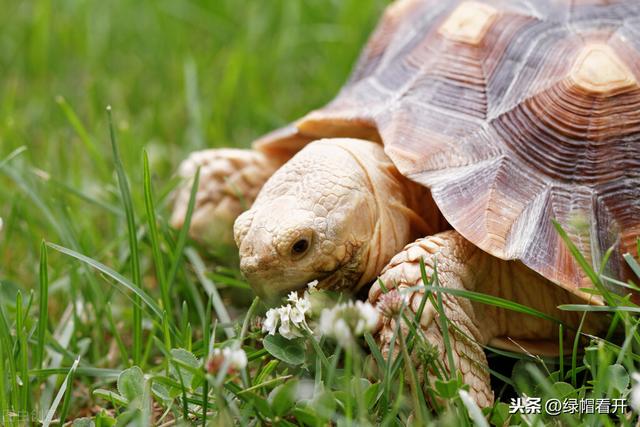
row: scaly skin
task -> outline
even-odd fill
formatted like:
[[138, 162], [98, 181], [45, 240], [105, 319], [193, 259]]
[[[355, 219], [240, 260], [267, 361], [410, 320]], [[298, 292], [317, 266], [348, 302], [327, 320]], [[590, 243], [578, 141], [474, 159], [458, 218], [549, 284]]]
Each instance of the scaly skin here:
[[179, 167], [178, 173], [185, 181], [176, 194], [172, 216], [170, 221], [173, 228], [180, 228], [184, 223], [194, 176], [198, 167], [201, 167], [195, 205], [189, 232], [192, 238], [208, 243], [233, 244], [233, 224], [237, 217], [251, 206], [263, 185], [283, 162], [266, 156], [260, 151], [240, 149], [209, 149], [192, 153]]
[[[424, 291], [402, 291], [402, 289], [423, 286], [419, 260], [423, 260], [427, 276], [431, 277], [437, 264], [438, 285], [448, 288], [478, 292], [514, 301], [552, 316], [568, 325], [576, 327], [580, 323], [581, 313], [556, 309], [558, 304], [584, 303], [581, 299], [542, 277], [519, 262], [502, 260], [494, 257], [476, 247], [455, 231], [451, 230], [414, 241], [394, 257], [381, 273], [380, 278], [388, 291], [398, 287], [399, 292], [408, 293], [407, 307], [415, 313], [419, 308]], [[449, 329], [456, 367], [462, 372], [465, 383], [470, 386], [470, 392], [480, 406], [489, 406], [493, 404], [486, 358], [481, 346], [495, 344], [503, 348], [502, 341], [513, 340], [513, 348], [536, 353], [542, 340], [554, 344], [558, 342], [558, 325], [550, 321], [442, 293], [443, 306], [447, 318], [451, 323]], [[427, 339], [438, 348], [447, 369], [449, 365], [445, 356], [438, 311], [428, 302], [419, 321]], [[378, 335], [383, 352], [388, 352], [395, 328], [395, 319], [383, 317]], [[599, 332], [602, 326], [598, 318], [587, 317], [583, 327], [584, 332], [591, 333]], [[369, 301], [376, 305], [382, 297], [381, 286], [376, 282], [369, 291]], [[433, 372], [426, 372], [429, 379], [433, 382]], [[403, 323], [400, 328], [407, 329]]]
[[[422, 285], [420, 266], [420, 259], [424, 260], [426, 272], [429, 277], [433, 274], [433, 268], [437, 259], [437, 269], [440, 286], [464, 290], [475, 290], [476, 264], [482, 262], [483, 254], [454, 231], [449, 231], [437, 235], [420, 239], [406, 246], [403, 251], [394, 257], [382, 272], [380, 278], [388, 291], [397, 288], [402, 294], [406, 293], [403, 289]], [[490, 386], [490, 380], [486, 356], [481, 346], [487, 343], [479, 324], [478, 319], [482, 319], [486, 323], [492, 323], [493, 319], [478, 316], [474, 306], [469, 300], [442, 293], [442, 300], [447, 319], [454, 327], [448, 328], [454, 361], [457, 369], [462, 373], [464, 382], [470, 386], [469, 393], [481, 407], [490, 406], [493, 402], [493, 393]], [[420, 324], [426, 340], [436, 347], [439, 360], [443, 361], [445, 369], [450, 370], [444, 344], [438, 312], [431, 303], [427, 302], [420, 318]], [[386, 358], [396, 327], [396, 319], [384, 316], [380, 324], [377, 337]], [[407, 296], [407, 308], [413, 312], [417, 312], [422, 300], [423, 292], [415, 291]], [[369, 301], [377, 305], [383, 292], [377, 281], [370, 290]], [[434, 372], [428, 370], [427, 377], [432, 385], [436, 377]], [[401, 321], [400, 326], [405, 336], [409, 332], [406, 323]], [[425, 372], [418, 363], [419, 375], [424, 378]]]
[[[312, 142], [292, 158], [267, 181], [252, 207], [237, 219], [234, 228], [235, 239], [240, 251], [241, 269], [256, 291], [263, 296], [273, 296], [302, 287], [311, 280], [320, 280], [319, 287], [355, 291], [372, 281], [382, 272], [381, 278], [388, 288], [418, 286], [421, 282], [419, 260], [423, 258], [429, 276], [437, 260], [440, 286], [491, 294], [529, 305], [575, 326], [578, 321], [577, 315], [556, 310], [558, 303], [581, 301], [519, 263], [496, 259], [472, 245], [454, 230], [421, 239], [401, 249], [417, 237], [431, 235], [446, 228], [427, 190], [409, 181], [398, 172], [379, 144], [361, 140], [336, 138]], [[530, 340], [555, 340], [558, 326], [550, 322], [443, 294], [443, 300], [450, 327], [449, 334], [454, 352], [454, 361], [479, 405], [488, 407], [493, 401], [486, 359], [481, 346], [503, 337]], [[434, 307], [429, 302], [421, 318], [421, 327], [426, 338], [437, 348], [447, 370], [442, 334]], [[383, 319], [377, 337], [386, 352], [393, 334], [394, 319]], [[369, 294], [370, 302], [377, 304], [382, 293], [375, 283]], [[421, 292], [416, 290], [411, 297], [409, 308], [415, 311], [419, 305]], [[426, 372], [427, 378], [434, 373]]]

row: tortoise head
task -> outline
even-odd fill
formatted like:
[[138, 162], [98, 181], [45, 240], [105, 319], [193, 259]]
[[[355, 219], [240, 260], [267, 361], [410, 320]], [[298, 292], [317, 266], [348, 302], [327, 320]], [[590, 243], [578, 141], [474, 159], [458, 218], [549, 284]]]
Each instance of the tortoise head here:
[[375, 277], [387, 260], [410, 240], [409, 222], [404, 207], [402, 179], [384, 153], [381, 145], [368, 141], [352, 139], [326, 139], [310, 143], [274, 174], [264, 186], [251, 209], [239, 216], [234, 225], [235, 240], [239, 249], [241, 270], [259, 295], [272, 296], [303, 287], [312, 280], [318, 280], [320, 288], [355, 290]]

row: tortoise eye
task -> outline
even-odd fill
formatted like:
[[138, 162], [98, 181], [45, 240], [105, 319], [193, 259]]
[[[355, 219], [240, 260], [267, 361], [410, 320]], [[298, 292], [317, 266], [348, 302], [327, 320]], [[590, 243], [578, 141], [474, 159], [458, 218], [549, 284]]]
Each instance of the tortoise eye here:
[[308, 249], [309, 247], [309, 242], [308, 240], [303, 238], [297, 241], [292, 245], [291, 250], [292, 255], [297, 256], [304, 254]]

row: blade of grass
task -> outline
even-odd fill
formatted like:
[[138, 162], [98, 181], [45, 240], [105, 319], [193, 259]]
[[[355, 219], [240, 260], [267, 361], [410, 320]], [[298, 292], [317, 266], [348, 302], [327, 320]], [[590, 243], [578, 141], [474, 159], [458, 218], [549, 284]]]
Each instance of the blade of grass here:
[[564, 381], [564, 341], [563, 343], [564, 337], [564, 329], [562, 324], [560, 324], [559, 327], [559, 353], [560, 351], [559, 358], [559, 377], [560, 381]]
[[169, 291], [165, 275], [164, 259], [160, 247], [160, 236], [158, 232], [156, 215], [151, 184], [151, 178], [149, 166], [148, 154], [145, 149], [143, 156], [143, 170], [144, 192], [145, 205], [149, 230], [149, 236], [151, 243], [153, 260], [156, 268], [156, 274], [159, 284], [164, 309], [171, 314], [171, 303]]
[[585, 259], [583, 255], [575, 245], [560, 223], [554, 220], [553, 219], [553, 224], [561, 238], [580, 267], [594, 285], [601, 293], [603, 298], [611, 305], [612, 296], [606, 286], [604, 286], [599, 277], [587, 260]]
[[585, 304], [565, 304], [557, 306], [559, 309], [567, 311], [595, 312], [623, 312], [640, 313], [640, 307], [622, 306], [593, 306]]
[[[610, 277], [604, 275], [600, 277], [602, 278], [602, 280], [617, 286], [633, 290], [637, 292], [640, 292], [640, 287], [637, 286], [633, 284], [623, 282], [619, 280], [614, 279]], [[586, 292], [591, 292], [598, 291], [591, 288], [580, 288], [581, 291]]]
[[[208, 301], [205, 312], [205, 318], [202, 326], [203, 330], [203, 361], [202, 367], [205, 377], [207, 372], [207, 363], [210, 354], [209, 351], [211, 327], [210, 321], [211, 317], [212, 303]], [[205, 379], [202, 386], [202, 427], [206, 427], [208, 405], [209, 385], [209, 381]]]
[[[91, 205], [93, 205], [111, 213], [119, 217], [124, 217], [124, 212], [119, 208], [97, 198], [91, 196], [69, 185], [68, 184], [53, 177], [47, 177], [46, 182], [49, 189], [63, 193], [69, 194]], [[38, 178], [42, 178], [42, 176], [35, 168], [30, 171]]]
[[265, 349], [261, 349], [254, 352], [248, 353], [247, 356], [249, 362], [253, 361], [269, 354]]
[[623, 255], [624, 258], [629, 266], [637, 277], [640, 278], [640, 264], [635, 260], [631, 254], [628, 253]]
[[40, 287], [39, 292], [39, 313], [37, 323], [38, 339], [36, 349], [36, 365], [38, 369], [42, 369], [44, 356], [44, 344], [48, 322], [48, 264], [47, 249], [46, 242], [43, 240], [41, 244], [40, 269], [39, 280]]
[[172, 359], [170, 363], [173, 363], [176, 372], [178, 376], [181, 390], [182, 402], [183, 420], [188, 423], [188, 409], [189, 407], [187, 398], [187, 394], [183, 379], [182, 373], [179, 365], [175, 359]]
[[109, 390], [101, 389], [95, 389], [92, 394], [93, 396], [98, 398], [103, 399], [110, 403], [115, 407], [119, 406], [126, 407], [129, 402], [117, 393]]
[[111, 330], [111, 333], [115, 340], [120, 352], [121, 359], [125, 364], [130, 365], [129, 360], [129, 355], [115, 323], [113, 319], [111, 303], [107, 303], [105, 312], [107, 317], [107, 320]]
[[257, 374], [253, 382], [252, 387], [263, 386], [263, 382], [267, 379], [279, 364], [281, 362], [276, 359], [275, 360], [271, 360], [265, 364]]
[[[633, 325], [630, 330], [626, 335], [627, 335], [623, 344], [620, 349], [616, 362], [619, 364], [623, 362], [625, 356], [633, 342], [633, 339], [636, 332], [640, 323], [640, 321], [636, 321]], [[630, 365], [633, 366], [633, 364]]]
[[[244, 318], [239, 337], [240, 347], [243, 343], [249, 328], [250, 322], [254, 315], [258, 307], [260, 299], [257, 297], [255, 297]], [[245, 366], [241, 371], [241, 377], [243, 385], [246, 389], [250, 384], [248, 371]]]
[[252, 302], [247, 312], [243, 321], [243, 322], [239, 338], [241, 345], [246, 337], [251, 321], [254, 316], [257, 309], [260, 301], [259, 297], [255, 297]]
[[20, 369], [20, 377], [22, 382], [20, 390], [20, 402], [19, 406], [21, 410], [30, 413], [30, 404], [31, 400], [30, 391], [30, 381], [28, 365], [28, 349], [26, 332], [23, 320], [23, 301], [22, 292], [18, 291], [16, 298], [16, 333], [19, 346], [18, 361]]
[[[392, 406], [390, 410], [385, 407], [383, 412], [384, 416], [380, 425], [384, 427], [389, 426], [394, 426], [398, 425], [396, 418], [405, 399], [404, 393], [397, 393]], [[399, 374], [398, 385], [398, 390], [403, 390], [404, 386], [404, 376], [401, 370]]]
[[353, 399], [357, 392], [354, 388], [351, 379], [356, 376], [353, 366], [353, 346], [348, 344], [345, 348], [345, 355], [343, 369], [343, 390], [345, 391], [343, 403], [343, 410], [345, 413], [346, 420], [353, 420], [353, 408], [354, 404]]
[[[29, 318], [35, 295], [35, 294], [32, 288], [29, 292], [29, 297], [27, 301], [27, 303], [23, 311], [24, 315], [23, 320], [22, 318], [23, 325], [28, 325], [28, 318]], [[26, 326], [25, 326], [25, 330], [27, 333], [27, 337], [31, 337], [31, 332], [26, 330]]]
[[413, 361], [410, 356], [403, 333], [399, 335], [402, 355], [405, 361], [405, 366], [408, 367], [409, 373], [409, 383], [412, 397], [414, 400], [414, 409], [417, 413], [416, 422], [420, 425], [424, 425], [428, 419], [428, 411], [425, 405], [425, 398]]
[[285, 376], [277, 377], [273, 378], [260, 383], [250, 387], [241, 390], [236, 394], [240, 395], [258, 390], [261, 388], [274, 385], [287, 380], [293, 377], [293, 375], [283, 375]]
[[[153, 340], [147, 339], [143, 352], [142, 359], [142, 364], [145, 365], [149, 359], [150, 354], [152, 349], [154, 346]], [[156, 330], [162, 328], [162, 326], [159, 322], [155, 321], [151, 323], [149, 333], [150, 336], [154, 334]]]
[[[59, 419], [60, 419], [60, 425], [64, 426], [68, 414], [73, 393], [71, 389], [69, 392], [65, 393]], [[71, 368], [65, 380], [65, 386], [68, 387], [68, 385], [73, 383], [75, 372], [78, 366], [80, 356], [78, 356]], [[57, 405], [54, 399], [54, 404], [52, 407], [58, 406]], [[56, 398], [61, 393], [59, 392]]]
[[[68, 372], [66, 377], [51, 406], [48, 411], [46, 416], [43, 422], [43, 427], [49, 427], [52, 421], [58, 406], [59, 406], [60, 402], [64, 396], [72, 377], [78, 366], [79, 362], [79, 358], [74, 361], [74, 362], [71, 368]], [[65, 418], [61, 418], [61, 426], [63, 423]], [[71, 395], [71, 391], [67, 394]]]
[[481, 293], [466, 290], [434, 286], [416, 286], [409, 288], [405, 288], [405, 292], [409, 292], [419, 290], [432, 291], [436, 291], [461, 297], [466, 298], [473, 301], [498, 307], [521, 313], [527, 314], [544, 319], [557, 323], [563, 323], [558, 319], [544, 313], [513, 301]]
[[18, 382], [17, 380], [19, 376], [17, 370], [16, 362], [11, 351], [14, 347], [14, 342], [11, 335], [11, 330], [3, 309], [1, 304], [0, 306], [0, 343], [6, 352], [6, 359], [8, 366], [8, 376], [10, 385], [9, 389], [11, 396], [10, 401], [17, 403], [20, 399]]
[[598, 276], [597, 275], [590, 264], [587, 261], [575, 245], [560, 223], [554, 220], [552, 222], [558, 233], [568, 247], [571, 253], [574, 257], [582, 269], [588, 276], [593, 283], [595, 284], [599, 282]]
[[326, 369], [331, 369], [331, 364], [325, 354], [317, 340], [313, 336], [309, 334], [309, 341], [312, 345], [317, 356], [319, 356], [321, 363], [325, 368]]
[[200, 168], [198, 168], [195, 175], [193, 184], [191, 189], [189, 201], [183, 225], [178, 235], [173, 259], [167, 279], [167, 286], [171, 287], [176, 276], [178, 268], [182, 259], [183, 253], [186, 243], [193, 213], [199, 181], [200, 173]]
[[[160, 320], [162, 317], [162, 310], [152, 298], [136, 285], [114, 270], [95, 260], [70, 249], [48, 242], [47, 246], [59, 252], [72, 257], [99, 271], [114, 280], [128, 290], [132, 292], [142, 300]], [[172, 322], [170, 326], [174, 335], [178, 331]]]
[[180, 328], [183, 342], [184, 341], [186, 340], [187, 326], [189, 322], [189, 307], [186, 301], [183, 300], [182, 305], [180, 320]]
[[[130, 261], [132, 276], [132, 280], [136, 287], [141, 289], [141, 277], [139, 256], [134, 211], [128, 181], [120, 155], [113, 124], [111, 108], [109, 105], [107, 110], [110, 138], [114, 162], [123, 205], [125, 210], [129, 239]], [[141, 305], [137, 292], [134, 296], [132, 326], [133, 324], [133, 359], [135, 365], [140, 365], [142, 354], [142, 316]]]
[[476, 427], [489, 427], [489, 424], [485, 418], [482, 412], [475, 401], [471, 397], [467, 391], [463, 390], [458, 390], [459, 396], [467, 410], [469, 415], [473, 422]]
[[46, 337], [47, 341], [51, 351], [56, 352], [61, 356], [73, 360], [78, 356], [72, 352], [67, 348], [63, 347], [60, 343], [56, 341], [55, 337], [53, 337], [47, 330]]
[[1, 161], [0, 162], [0, 169], [1, 169], [15, 158], [27, 150], [26, 146], [21, 146], [14, 150]]
[[[164, 347], [166, 349], [167, 353], [169, 353], [172, 347], [170, 328], [169, 326], [170, 324], [169, 316], [165, 309], [164, 313], [163, 311], [162, 331], [163, 329]], [[168, 369], [168, 364], [167, 367]]]
[[235, 338], [236, 334], [231, 325], [232, 321], [220, 296], [215, 285], [205, 274], [206, 268], [202, 260], [196, 251], [190, 248], [186, 248], [185, 254], [194, 268], [196, 275], [203, 286], [206, 292], [210, 297], [217, 316], [221, 323], [225, 325], [224, 329], [228, 338]]
[[[456, 368], [453, 356], [453, 352], [450, 341], [448, 324], [449, 322], [444, 309], [442, 294], [440, 290], [436, 290], [436, 300], [437, 304], [433, 304], [437, 309], [439, 316], [441, 332], [444, 343], [447, 358], [449, 367], [448, 371], [449, 375], [449, 379], [453, 379], [455, 376], [455, 372]], [[435, 283], [437, 288], [442, 289], [439, 285], [439, 280], [437, 270], [437, 260], [434, 259], [433, 276], [433, 283]], [[424, 259], [421, 259], [419, 263], [424, 264]], [[433, 299], [433, 294], [429, 297]]]
[[575, 335], [573, 342], [571, 362], [571, 377], [573, 388], [577, 387], [577, 366], [578, 350], [582, 328], [583, 328], [587, 313], [585, 312], [582, 316], [579, 324], [578, 331]]
[[419, 263], [421, 274], [421, 279], [424, 289], [424, 291], [418, 309], [414, 314], [412, 321], [405, 315], [404, 311], [406, 307], [406, 302], [403, 304], [401, 312], [402, 317], [410, 330], [407, 339], [407, 347], [410, 353], [412, 350], [415, 342], [419, 337], [419, 331], [421, 318], [427, 303], [432, 292], [426, 288], [432, 286], [435, 278], [433, 275], [429, 280], [424, 263], [425, 262]]
[[242, 289], [251, 290], [250, 285], [244, 281], [225, 275], [216, 273], [217, 272], [213, 272], [208, 276], [218, 284], [219, 284], [221, 289], [223, 285], [226, 287], [230, 287]]
[[103, 160], [103, 158], [93, 140], [73, 109], [67, 102], [63, 96], [57, 96], [55, 100], [62, 110], [65, 116], [79, 137], [90, 156], [93, 163], [98, 169], [102, 176], [108, 176], [108, 171]]
[[394, 350], [400, 329], [401, 322], [397, 321], [395, 326], [392, 338], [389, 342], [389, 347], [387, 355], [387, 359], [385, 364], [386, 368], [383, 378], [383, 398], [382, 403], [385, 410], [387, 409], [388, 402], [387, 397], [390, 396], [392, 379], [395, 378], [395, 374], [396, 370], [399, 370], [401, 356], [394, 360], [393, 358]]
[[182, 286], [182, 292], [187, 294], [190, 298], [190, 306], [193, 311], [194, 308], [201, 323], [204, 322], [205, 308], [202, 299], [201, 289], [192, 278], [186, 271], [182, 271], [181, 278], [180, 282]]
[[386, 371], [386, 363], [378, 346], [373, 337], [369, 332], [365, 332], [364, 337], [375, 360], [379, 367], [382, 371]]
[[56, 233], [61, 239], [65, 240], [65, 244], [72, 245], [71, 242], [67, 242], [67, 237], [64, 231], [56, 217], [51, 210], [49, 206], [45, 203], [40, 195], [35, 189], [31, 182], [27, 180], [15, 169], [8, 165], [4, 164], [0, 169], [26, 194], [35, 206], [40, 214], [42, 214], [52, 226]]

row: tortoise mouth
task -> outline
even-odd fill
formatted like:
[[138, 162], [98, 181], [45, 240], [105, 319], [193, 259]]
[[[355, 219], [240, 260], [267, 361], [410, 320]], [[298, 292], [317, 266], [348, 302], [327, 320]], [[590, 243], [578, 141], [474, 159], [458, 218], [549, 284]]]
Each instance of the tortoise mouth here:
[[337, 292], [345, 292], [356, 293], [362, 285], [360, 282], [363, 274], [360, 263], [359, 250], [354, 253], [355, 256], [350, 257], [333, 270], [322, 275], [315, 280], [318, 280], [317, 289]]
[[277, 304], [281, 299], [289, 293], [307, 290], [309, 282], [317, 281], [316, 289], [330, 291], [341, 291], [356, 292], [355, 285], [358, 281], [361, 275], [344, 264], [333, 270], [319, 273], [311, 278], [300, 281], [293, 281], [289, 284], [282, 285], [285, 280], [279, 281], [275, 280], [278, 286], [272, 286], [268, 282], [252, 281], [249, 277], [249, 282], [255, 294], [262, 300], [269, 305]]
[[332, 291], [344, 291], [351, 290], [356, 282], [357, 282], [347, 269], [341, 267], [326, 275], [322, 279], [318, 278], [317, 289]]

